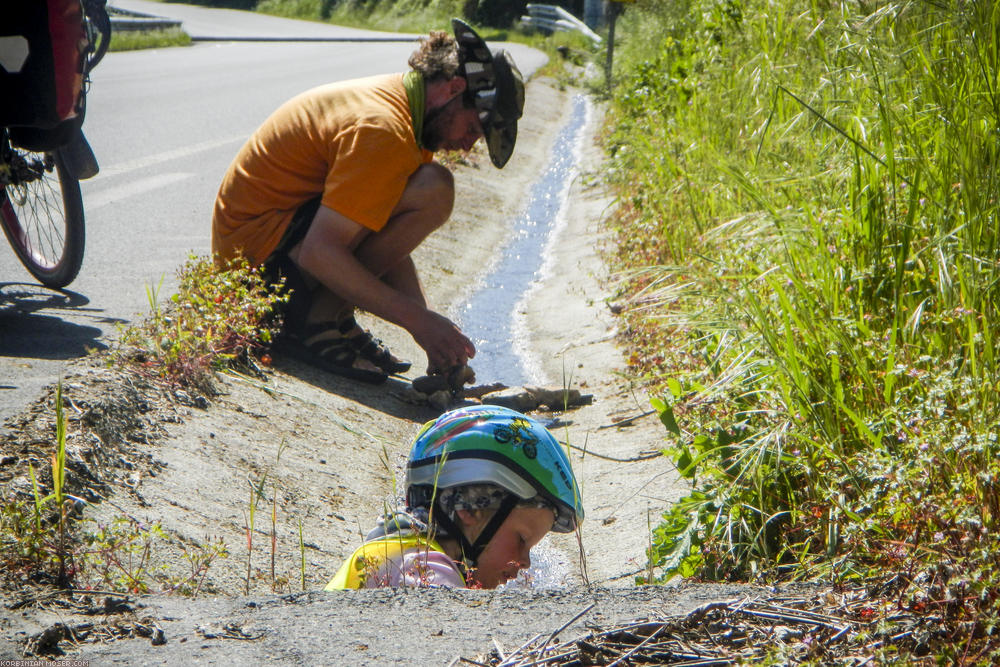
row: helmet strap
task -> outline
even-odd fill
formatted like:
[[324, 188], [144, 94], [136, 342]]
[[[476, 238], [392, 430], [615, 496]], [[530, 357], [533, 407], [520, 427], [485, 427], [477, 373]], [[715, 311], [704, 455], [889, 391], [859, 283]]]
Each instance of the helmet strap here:
[[459, 543], [463, 556], [463, 560], [471, 566], [475, 566], [479, 557], [484, 549], [519, 502], [519, 498], [511, 492], [502, 502], [488, 522], [477, 537], [474, 543], [470, 543], [462, 529], [447, 514], [435, 500], [435, 508], [434, 521], [441, 525], [449, 536], [454, 537]]
[[469, 555], [472, 550], [472, 546], [461, 529], [448, 515], [441, 506], [440, 503], [435, 500], [433, 507], [432, 519], [434, 523], [443, 528], [446, 535], [455, 539], [459, 544], [463, 557], [463, 562], [459, 564], [464, 566], [466, 560], [474, 564], [474, 559], [469, 559]]
[[509, 493], [489, 521], [484, 527], [472, 545], [472, 551], [474, 555], [474, 563], [478, 558], [484, 549], [519, 502], [519, 497], [513, 493]]

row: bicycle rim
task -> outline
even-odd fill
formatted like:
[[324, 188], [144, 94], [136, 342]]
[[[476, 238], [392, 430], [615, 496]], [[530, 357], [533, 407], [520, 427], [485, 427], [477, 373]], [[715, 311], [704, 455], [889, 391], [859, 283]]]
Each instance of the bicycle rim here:
[[26, 184], [6, 186], [0, 208], [0, 220], [11, 246], [22, 263], [34, 277], [45, 286], [58, 289], [66, 286], [76, 277], [81, 267], [85, 242], [83, 210], [79, 182], [68, 173], [60, 154], [57, 150], [54, 154], [55, 169]]

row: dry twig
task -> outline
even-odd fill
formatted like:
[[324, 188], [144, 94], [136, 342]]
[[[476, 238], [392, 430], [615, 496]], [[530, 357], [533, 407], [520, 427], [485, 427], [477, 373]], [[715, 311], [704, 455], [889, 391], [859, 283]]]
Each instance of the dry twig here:
[[783, 660], [793, 663], [822, 657], [824, 662], [847, 660], [852, 664], [871, 662], [880, 648], [893, 644], [900, 647], [913, 643], [919, 621], [912, 615], [898, 613], [878, 619], [862, 618], [858, 612], [866, 604], [840, 596], [840, 604], [831, 604], [830, 596], [786, 598], [776, 595], [767, 600], [747, 599], [710, 602], [684, 615], [639, 620], [608, 629], [590, 627], [589, 634], [558, 644], [552, 644], [555, 637], [595, 606], [589, 606], [540, 642], [541, 634], [505, 656], [497, 646], [498, 659], [479, 659], [492, 667], [534, 667], [568, 665], [615, 665], [659, 664], [692, 667], [756, 663], [778, 650]]

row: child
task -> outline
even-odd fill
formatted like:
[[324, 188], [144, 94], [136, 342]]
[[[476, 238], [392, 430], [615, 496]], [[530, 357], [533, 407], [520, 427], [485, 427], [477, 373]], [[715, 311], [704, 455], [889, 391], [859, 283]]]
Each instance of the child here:
[[568, 458], [552, 434], [538, 422], [518, 412], [497, 406], [476, 406], [456, 409], [425, 425], [415, 440], [407, 465], [405, 488], [408, 513], [398, 512], [382, 519], [360, 548], [344, 563], [325, 590], [405, 586], [438, 586], [492, 589], [516, 577], [519, 571], [530, 566], [530, 549], [550, 531], [573, 532], [584, 516], [580, 495]]

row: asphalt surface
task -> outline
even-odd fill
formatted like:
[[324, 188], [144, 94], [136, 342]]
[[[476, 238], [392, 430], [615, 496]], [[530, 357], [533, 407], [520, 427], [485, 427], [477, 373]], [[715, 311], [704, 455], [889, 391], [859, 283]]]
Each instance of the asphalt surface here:
[[[321, 83], [402, 70], [416, 43], [413, 36], [378, 33], [235, 11], [138, 0], [116, 0], [112, 6], [180, 19], [184, 29], [197, 38], [282, 38], [282, 42], [199, 41], [193, 47], [110, 53], [93, 73], [84, 131], [100, 163], [101, 174], [82, 183], [88, 243], [79, 277], [62, 293], [37, 285], [4, 242], [0, 244], [0, 423], [30, 403], [47, 386], [65, 374], [67, 363], [109, 343], [123, 325], [150, 312], [152, 300], [163, 301], [176, 287], [176, 272], [190, 254], [209, 254], [211, 208], [221, 176], [244, 140], [270, 112], [291, 96]], [[507, 44], [526, 76], [546, 61], [543, 53], [517, 44]], [[295, 40], [317, 38], [359, 40], [326, 42]], [[400, 41], [381, 41], [389, 34]]]

